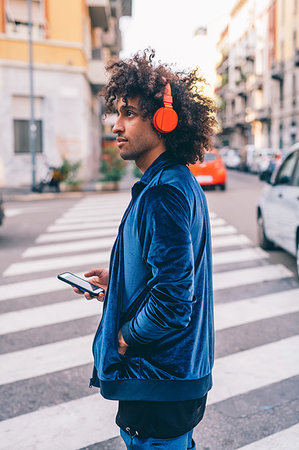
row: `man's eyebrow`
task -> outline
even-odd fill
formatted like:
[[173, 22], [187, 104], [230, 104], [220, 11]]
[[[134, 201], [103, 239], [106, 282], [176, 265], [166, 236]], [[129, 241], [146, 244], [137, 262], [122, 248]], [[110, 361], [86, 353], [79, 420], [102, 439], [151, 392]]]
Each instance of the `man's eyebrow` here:
[[120, 111], [125, 111], [123, 110], [131, 109], [137, 111], [138, 111], [138, 109], [132, 105], [123, 105], [120, 107]]

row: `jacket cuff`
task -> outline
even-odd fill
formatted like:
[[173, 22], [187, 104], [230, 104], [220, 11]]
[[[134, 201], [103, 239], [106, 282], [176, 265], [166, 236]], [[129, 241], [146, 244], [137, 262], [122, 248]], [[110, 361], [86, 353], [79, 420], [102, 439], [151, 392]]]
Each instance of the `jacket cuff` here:
[[138, 342], [135, 341], [130, 332], [130, 321], [124, 323], [121, 329], [122, 330], [122, 334], [125, 341], [128, 345], [129, 346], [134, 346], [138, 345]]

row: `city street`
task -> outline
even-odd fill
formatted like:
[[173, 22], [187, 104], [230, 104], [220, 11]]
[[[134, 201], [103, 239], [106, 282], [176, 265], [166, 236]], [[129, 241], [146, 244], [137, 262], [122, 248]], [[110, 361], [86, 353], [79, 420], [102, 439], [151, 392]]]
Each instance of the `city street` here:
[[[1, 449], [12, 450], [21, 449], [36, 450], [124, 449], [114, 418], [117, 404], [102, 398], [97, 389], [88, 387], [92, 369], [91, 345], [103, 305], [94, 300], [89, 302], [73, 293], [70, 287], [55, 278], [58, 273], [70, 271], [81, 276], [87, 268], [108, 266], [110, 252], [120, 219], [130, 199], [130, 192], [123, 191], [116, 193], [88, 194], [81, 198], [60, 198], [19, 201], [5, 201], [6, 218], [0, 230], [0, 357]], [[298, 417], [299, 399], [299, 284], [295, 275], [295, 259], [277, 248], [269, 254], [256, 246], [256, 206], [260, 193], [267, 186], [254, 175], [235, 171], [228, 171], [227, 191], [206, 190], [211, 219], [213, 248], [216, 341], [216, 359], [214, 373], [214, 386], [208, 398], [208, 405], [204, 419], [195, 430], [194, 437], [198, 450], [268, 449], [293, 450], [298, 449], [299, 431]]]

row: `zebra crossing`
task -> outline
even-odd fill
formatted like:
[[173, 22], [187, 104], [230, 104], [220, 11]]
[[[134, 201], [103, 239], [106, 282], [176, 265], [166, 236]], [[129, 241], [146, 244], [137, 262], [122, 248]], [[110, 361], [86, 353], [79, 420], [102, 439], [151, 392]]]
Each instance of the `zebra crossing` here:
[[[101, 303], [76, 297], [68, 286], [56, 279], [57, 273], [68, 270], [80, 276], [91, 267], [106, 267], [120, 218], [129, 200], [129, 193], [118, 193], [80, 199], [42, 233], [33, 245], [24, 250], [20, 260], [9, 265], [2, 274], [4, 283], [0, 288], [0, 305], [10, 304], [0, 316], [0, 393], [2, 408], [0, 427], [0, 449], [12, 450], [35, 449], [76, 450], [88, 448], [123, 448], [114, 420], [117, 404], [101, 398], [96, 389], [88, 389], [88, 382], [92, 367], [91, 343], [102, 309]], [[292, 449], [299, 448], [299, 419], [294, 423], [294, 414], [289, 414], [289, 421], [270, 431], [261, 426], [253, 437], [248, 434], [238, 435], [238, 446], [230, 441], [229, 428], [218, 436], [215, 430], [210, 434], [209, 419], [217, 420], [220, 409], [257, 395], [263, 398], [263, 393], [270, 389], [275, 393], [281, 386], [299, 380], [299, 337], [295, 322], [299, 312], [299, 286], [294, 281], [292, 272], [282, 265], [269, 263], [269, 254], [254, 246], [248, 238], [215, 214], [211, 212], [214, 275], [216, 343], [216, 357], [214, 373], [214, 387], [209, 396], [206, 418], [195, 431], [195, 438], [206, 449]], [[288, 333], [276, 335], [263, 341], [262, 330], [274, 321], [290, 320]], [[236, 343], [235, 337], [249, 333], [247, 347], [240, 349], [241, 341]], [[261, 334], [259, 342], [250, 342], [256, 326]], [[225, 352], [217, 351], [226, 337], [231, 339]], [[261, 294], [258, 287], [262, 285], [267, 286], [268, 292]], [[277, 293], [275, 287], [280, 280], [284, 289]], [[22, 392], [29, 401], [20, 402]], [[268, 409], [258, 409], [265, 415]], [[32, 300], [32, 305], [28, 305], [25, 299]]]

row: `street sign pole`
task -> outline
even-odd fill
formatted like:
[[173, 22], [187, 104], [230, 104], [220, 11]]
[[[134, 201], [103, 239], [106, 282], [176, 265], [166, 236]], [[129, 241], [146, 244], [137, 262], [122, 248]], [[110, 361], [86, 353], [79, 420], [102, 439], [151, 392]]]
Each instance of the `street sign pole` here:
[[29, 133], [29, 139], [30, 149], [32, 164], [32, 183], [31, 190], [35, 192], [36, 186], [36, 126], [34, 118], [34, 95], [33, 72], [33, 55], [32, 32], [32, 0], [27, 0], [28, 8], [28, 36], [29, 58], [29, 80], [30, 88], [29, 86], [30, 108]]

